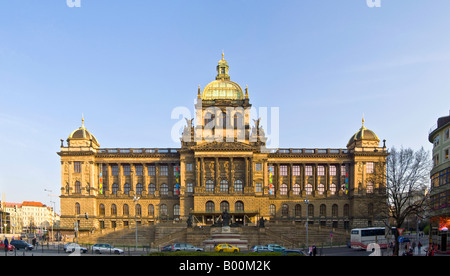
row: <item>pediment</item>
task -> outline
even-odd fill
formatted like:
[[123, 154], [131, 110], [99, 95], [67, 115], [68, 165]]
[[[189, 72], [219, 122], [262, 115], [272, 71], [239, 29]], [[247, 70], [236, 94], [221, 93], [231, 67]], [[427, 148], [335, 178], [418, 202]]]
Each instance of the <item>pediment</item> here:
[[191, 147], [191, 150], [198, 151], [254, 151], [256, 148], [253, 146], [240, 142], [222, 142], [212, 141], [214, 142], [205, 143]]

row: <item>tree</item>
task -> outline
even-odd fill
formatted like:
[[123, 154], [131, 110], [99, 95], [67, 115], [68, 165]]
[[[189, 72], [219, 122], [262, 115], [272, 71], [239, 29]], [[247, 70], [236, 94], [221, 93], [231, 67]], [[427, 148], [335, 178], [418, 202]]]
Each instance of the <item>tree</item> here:
[[[429, 181], [429, 173], [431, 169], [432, 162], [428, 152], [423, 149], [423, 146], [419, 151], [415, 151], [409, 148], [406, 149], [402, 148], [398, 150], [393, 146], [387, 159], [386, 188], [388, 203], [389, 217], [393, 223], [390, 227], [402, 228], [404, 222], [409, 216], [422, 214], [427, 205], [426, 202], [425, 191], [427, 190]], [[399, 244], [395, 242], [394, 255], [398, 255], [399, 251]], [[397, 241], [399, 236], [398, 232], [394, 230], [395, 241]]]

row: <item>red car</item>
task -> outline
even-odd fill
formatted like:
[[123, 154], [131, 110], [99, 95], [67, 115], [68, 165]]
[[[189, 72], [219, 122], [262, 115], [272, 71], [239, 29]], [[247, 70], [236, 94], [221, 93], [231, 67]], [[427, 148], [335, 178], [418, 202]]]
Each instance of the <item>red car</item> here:
[[[3, 242], [4, 241], [0, 241], [0, 252], [3, 251], [5, 251], [5, 246]], [[8, 251], [12, 251], [16, 248], [14, 246], [9, 244], [7, 247], [8, 247]]]

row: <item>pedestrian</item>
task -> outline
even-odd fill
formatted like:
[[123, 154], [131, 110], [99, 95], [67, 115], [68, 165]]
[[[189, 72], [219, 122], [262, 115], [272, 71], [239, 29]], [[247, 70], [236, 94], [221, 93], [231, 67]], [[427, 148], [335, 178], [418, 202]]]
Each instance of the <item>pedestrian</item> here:
[[419, 240], [418, 247], [418, 255], [422, 254], [421, 253], [420, 254], [422, 245]]
[[315, 256], [316, 256], [317, 253], [317, 249], [315, 245], [313, 245], [312, 250], [312, 255]]
[[9, 243], [7, 237], [5, 236], [4, 244], [5, 248], [5, 252], [9, 251], [8, 250], [8, 247]]

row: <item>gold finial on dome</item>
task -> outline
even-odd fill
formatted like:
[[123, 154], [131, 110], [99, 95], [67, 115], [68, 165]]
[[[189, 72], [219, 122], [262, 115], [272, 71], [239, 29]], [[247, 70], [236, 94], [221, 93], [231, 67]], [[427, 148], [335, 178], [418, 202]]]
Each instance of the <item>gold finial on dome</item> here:
[[82, 127], [84, 127], [84, 116], [82, 112]]
[[362, 127], [364, 127], [365, 119], [364, 120], [364, 115], [363, 113], [362, 122]]
[[224, 60], [224, 51], [222, 49], [222, 60]]

